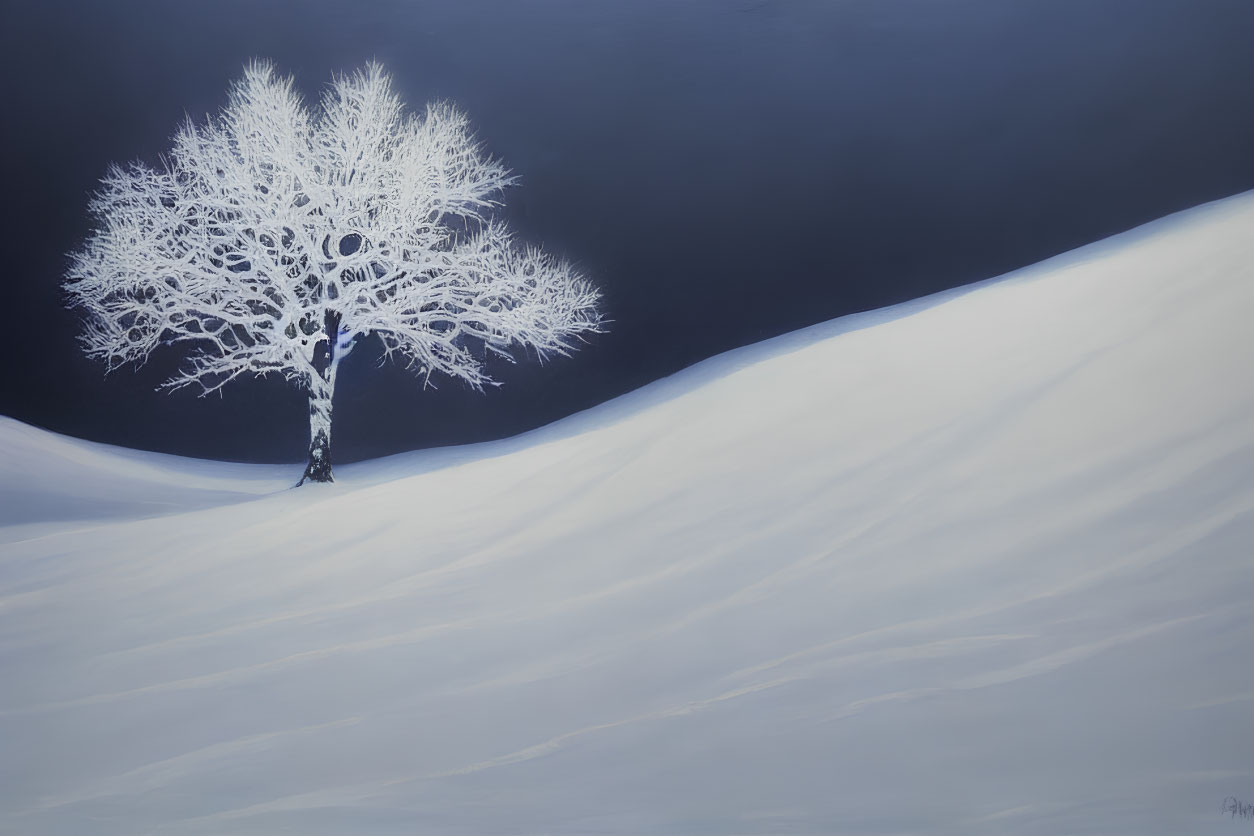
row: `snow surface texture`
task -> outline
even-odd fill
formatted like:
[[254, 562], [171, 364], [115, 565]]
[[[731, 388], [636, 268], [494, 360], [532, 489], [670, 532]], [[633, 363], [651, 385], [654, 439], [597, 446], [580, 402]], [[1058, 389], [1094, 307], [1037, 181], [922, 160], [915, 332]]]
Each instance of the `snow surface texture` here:
[[1175, 834], [1240, 829], [1219, 814], [1224, 796], [1254, 796], [1254, 378], [1254, 193], [1170, 218], [1009, 276], [888, 310], [842, 319], [716, 358], [624, 398], [522, 437], [468, 448], [414, 453], [337, 469], [339, 484], [285, 490], [300, 468], [227, 465], [122, 451], [0, 422], [5, 512], [0, 554], [0, 831], [27, 834], [587, 834]]

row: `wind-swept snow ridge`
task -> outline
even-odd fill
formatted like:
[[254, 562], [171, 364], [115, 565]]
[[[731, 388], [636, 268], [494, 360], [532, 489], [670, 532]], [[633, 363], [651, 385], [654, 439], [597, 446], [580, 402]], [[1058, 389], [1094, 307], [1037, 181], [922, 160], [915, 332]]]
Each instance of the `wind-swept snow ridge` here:
[[4, 451], [29, 457], [24, 471], [4, 459], [6, 488], [19, 492], [16, 473], [38, 473], [48, 504], [82, 496], [82, 467], [106, 481], [114, 468], [140, 494], [159, 482], [228, 492], [230, 505], [196, 501], [157, 516], [97, 509], [92, 521], [0, 528], [0, 832], [121, 834], [920, 833], [946, 834], [1191, 833], [1218, 827], [1222, 799], [1254, 797], [1254, 672], [1246, 662], [1254, 634], [1254, 377], [1254, 194], [1196, 209], [1004, 278], [882, 312], [847, 318], [722, 356], [605, 406], [513, 440], [346, 466], [336, 487], [267, 493], [274, 470], [213, 471], [210, 464], [123, 454], [0, 422]]

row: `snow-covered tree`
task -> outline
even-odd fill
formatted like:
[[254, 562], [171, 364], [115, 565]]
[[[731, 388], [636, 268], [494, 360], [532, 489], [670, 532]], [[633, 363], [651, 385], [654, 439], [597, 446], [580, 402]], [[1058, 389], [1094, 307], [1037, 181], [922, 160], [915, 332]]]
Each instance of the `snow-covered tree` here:
[[597, 291], [569, 265], [533, 247], [519, 246], [493, 214], [499, 193], [515, 179], [475, 141], [465, 116], [448, 103], [429, 105], [422, 116], [407, 115], [380, 65], [334, 79], [315, 114], [307, 110], [290, 77], [280, 77], [269, 63], [254, 63], [234, 87], [224, 111], [199, 126], [188, 120], [176, 134], [172, 151], [156, 169], [139, 163], [110, 169], [90, 206], [98, 227], [73, 257], [64, 286], [71, 304], [85, 310], [84, 350], [109, 364], [143, 363], [160, 344], [186, 346], [190, 362], [166, 387], [195, 386], [207, 395], [242, 375], [276, 374], [309, 392], [310, 458], [302, 480], [331, 481], [332, 402], [338, 365], [365, 336], [376, 335], [386, 357], [400, 360], [430, 384], [432, 375], [446, 375], [478, 389], [492, 382], [483, 365], [489, 352], [507, 358], [518, 349], [534, 351], [541, 358], [570, 352], [581, 337], [600, 330]]

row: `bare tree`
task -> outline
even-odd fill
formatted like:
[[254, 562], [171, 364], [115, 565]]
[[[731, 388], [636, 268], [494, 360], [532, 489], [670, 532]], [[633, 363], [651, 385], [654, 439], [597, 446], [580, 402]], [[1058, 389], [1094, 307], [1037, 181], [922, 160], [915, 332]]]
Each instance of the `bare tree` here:
[[567, 264], [532, 247], [519, 247], [502, 224], [491, 217], [497, 195], [515, 179], [475, 141], [465, 116], [448, 103], [429, 105], [422, 116], [407, 115], [380, 65], [334, 79], [316, 115], [307, 110], [290, 77], [279, 77], [268, 62], [248, 66], [221, 114], [199, 126], [188, 120], [176, 134], [172, 151], [156, 169], [138, 163], [110, 168], [90, 206], [98, 227], [73, 257], [64, 286], [71, 303], [87, 313], [82, 342], [88, 355], [106, 360], [110, 370], [126, 362], [142, 364], [160, 344], [189, 348], [189, 363], [166, 387], [195, 386], [208, 395], [239, 376], [276, 374], [309, 392], [310, 456], [302, 481], [331, 481], [332, 402], [338, 365], [364, 336], [378, 335], [386, 357], [399, 360], [430, 384], [433, 373], [463, 381], [478, 390], [493, 382], [484, 370], [484, 357], [531, 349], [542, 359], [571, 351], [580, 338], [601, 329], [597, 291]]

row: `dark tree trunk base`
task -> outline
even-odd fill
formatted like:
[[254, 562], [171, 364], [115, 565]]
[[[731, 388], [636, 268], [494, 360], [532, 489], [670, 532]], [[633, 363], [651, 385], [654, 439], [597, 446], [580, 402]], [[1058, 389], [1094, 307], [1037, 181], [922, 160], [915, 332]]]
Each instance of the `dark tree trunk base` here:
[[333, 482], [332, 467], [329, 438], [324, 430], [319, 430], [310, 447], [309, 456], [309, 461], [303, 475], [296, 485], [298, 487], [306, 481], [314, 482], [329, 483]]

